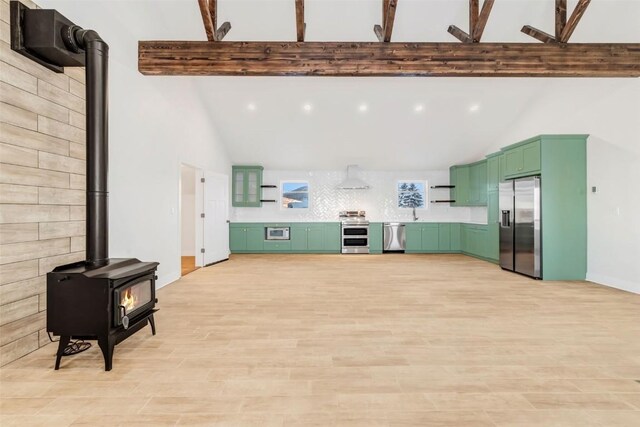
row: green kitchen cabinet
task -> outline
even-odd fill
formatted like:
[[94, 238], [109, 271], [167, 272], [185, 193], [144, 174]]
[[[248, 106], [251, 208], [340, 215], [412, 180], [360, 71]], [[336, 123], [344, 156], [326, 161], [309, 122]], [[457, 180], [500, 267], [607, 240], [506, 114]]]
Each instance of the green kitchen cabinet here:
[[505, 177], [511, 178], [536, 174], [541, 172], [541, 151], [540, 140], [533, 140], [533, 141], [513, 146], [504, 151], [505, 161]]
[[292, 223], [290, 226], [290, 248], [291, 252], [306, 253], [339, 252], [339, 228], [339, 224], [325, 223]]
[[251, 224], [232, 224], [229, 228], [229, 232], [230, 248], [231, 252], [260, 252], [264, 250], [265, 236], [265, 229], [263, 225], [250, 223]]
[[406, 252], [411, 253], [442, 253], [459, 252], [461, 248], [460, 240], [461, 240], [460, 223], [409, 223], [405, 225], [406, 241]]
[[383, 223], [369, 223], [369, 245], [370, 253], [383, 253]]
[[486, 257], [491, 260], [495, 261], [499, 260], [499, 195], [497, 191], [490, 191], [488, 195], [487, 212], [488, 224], [487, 228]]
[[246, 233], [246, 229], [239, 227], [230, 226], [229, 231], [230, 235], [229, 242], [231, 252], [246, 251], [247, 246]]
[[261, 207], [262, 189], [262, 182], [263, 166], [232, 166], [232, 207]]
[[494, 153], [487, 156], [487, 192], [499, 191], [499, 184], [501, 180], [500, 168], [500, 164], [502, 153]]
[[486, 205], [487, 187], [487, 164], [485, 159], [469, 166], [470, 173], [469, 174], [469, 196], [468, 205], [473, 206], [482, 206]]
[[451, 206], [482, 206], [486, 205], [487, 180], [487, 163], [485, 159], [480, 161], [466, 165], [455, 165], [450, 168], [450, 185], [456, 186], [451, 191], [451, 198], [456, 201], [451, 203]]
[[292, 245], [290, 241], [280, 240], [272, 240], [268, 241], [264, 241], [262, 250], [266, 252], [272, 252], [276, 253], [281, 252], [290, 252], [292, 248]]
[[438, 250], [451, 250], [451, 224], [447, 223], [438, 224]]
[[418, 252], [422, 251], [422, 229], [421, 224], [417, 223], [409, 223], [405, 225], [405, 233], [406, 241], [405, 250], [408, 252]]
[[323, 225], [310, 225], [307, 229], [307, 251], [325, 251], [325, 245], [324, 238], [325, 234]]
[[487, 226], [478, 224], [462, 224], [462, 251], [467, 254], [481, 258], [487, 258], [488, 251], [487, 248]]
[[292, 224], [290, 228], [290, 235], [291, 251], [306, 251], [308, 243], [307, 227], [303, 224], [295, 225]]
[[456, 186], [451, 191], [451, 199], [456, 201], [451, 203], [451, 206], [468, 206], [470, 194], [469, 183], [470, 178], [469, 173], [469, 167], [465, 165], [458, 165], [450, 167], [450, 185]]
[[432, 224], [423, 224], [421, 228], [421, 251], [439, 251], [439, 224], [434, 223]]
[[340, 253], [342, 248], [341, 227], [340, 223], [334, 222], [336, 223], [324, 223], [324, 248], [325, 252], [334, 253]]
[[461, 250], [461, 223], [451, 223], [447, 225], [449, 225], [450, 229], [450, 250], [456, 252]]

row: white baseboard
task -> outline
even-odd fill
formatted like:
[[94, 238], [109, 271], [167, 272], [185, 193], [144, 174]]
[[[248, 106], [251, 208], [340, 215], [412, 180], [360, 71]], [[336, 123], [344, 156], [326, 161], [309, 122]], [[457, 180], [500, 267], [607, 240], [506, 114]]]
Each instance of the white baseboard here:
[[588, 273], [586, 279], [587, 280], [594, 283], [614, 288], [638, 294], [640, 294], [640, 282], [633, 282], [609, 276], [599, 274], [595, 273]]

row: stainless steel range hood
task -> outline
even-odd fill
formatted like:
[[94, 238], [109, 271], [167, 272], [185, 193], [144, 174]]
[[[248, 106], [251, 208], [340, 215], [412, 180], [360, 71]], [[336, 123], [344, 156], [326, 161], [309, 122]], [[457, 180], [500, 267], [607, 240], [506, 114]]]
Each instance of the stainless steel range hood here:
[[343, 181], [336, 187], [339, 189], [347, 189], [351, 190], [364, 189], [369, 189], [370, 187], [365, 181], [361, 180], [358, 176], [359, 167], [356, 165], [348, 165], [347, 168], [347, 178]]

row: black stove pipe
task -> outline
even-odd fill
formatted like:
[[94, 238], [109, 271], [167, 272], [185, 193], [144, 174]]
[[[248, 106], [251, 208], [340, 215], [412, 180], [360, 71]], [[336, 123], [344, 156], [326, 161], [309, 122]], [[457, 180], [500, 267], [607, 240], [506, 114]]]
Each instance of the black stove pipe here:
[[86, 97], [86, 177], [87, 184], [86, 193], [86, 263], [93, 266], [102, 266], [109, 263], [108, 242], [108, 78], [108, 46], [94, 30], [85, 30], [77, 26], [69, 26], [62, 29], [62, 33], [65, 45], [73, 52], [85, 51]]

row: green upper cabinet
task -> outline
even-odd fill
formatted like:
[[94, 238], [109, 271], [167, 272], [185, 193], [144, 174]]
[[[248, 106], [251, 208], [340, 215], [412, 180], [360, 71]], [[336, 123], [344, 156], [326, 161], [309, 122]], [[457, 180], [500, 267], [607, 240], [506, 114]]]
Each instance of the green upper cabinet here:
[[383, 223], [369, 223], [369, 245], [370, 253], [382, 253], [383, 249]]
[[456, 201], [450, 204], [453, 206], [482, 206], [486, 205], [487, 182], [487, 163], [485, 159], [468, 165], [458, 165], [450, 167], [450, 184], [455, 186], [451, 193], [452, 199]]
[[456, 186], [451, 190], [451, 198], [456, 201], [451, 203], [451, 206], [467, 206], [469, 202], [469, 167], [464, 165], [450, 167], [450, 185]]
[[263, 167], [259, 166], [232, 166], [232, 206], [237, 207], [261, 207], [262, 189], [262, 181]]
[[487, 164], [486, 160], [482, 160], [482, 161], [475, 163], [470, 166], [470, 191], [469, 204], [473, 206], [482, 206], [486, 205], [487, 199]]
[[541, 167], [541, 157], [540, 140], [536, 139], [511, 146], [504, 150], [505, 166], [505, 170], [504, 174], [506, 178], [512, 178], [536, 174], [540, 173]]
[[501, 181], [500, 166], [500, 162], [502, 153], [495, 153], [487, 156], [487, 192], [495, 192], [499, 191], [499, 182]]

